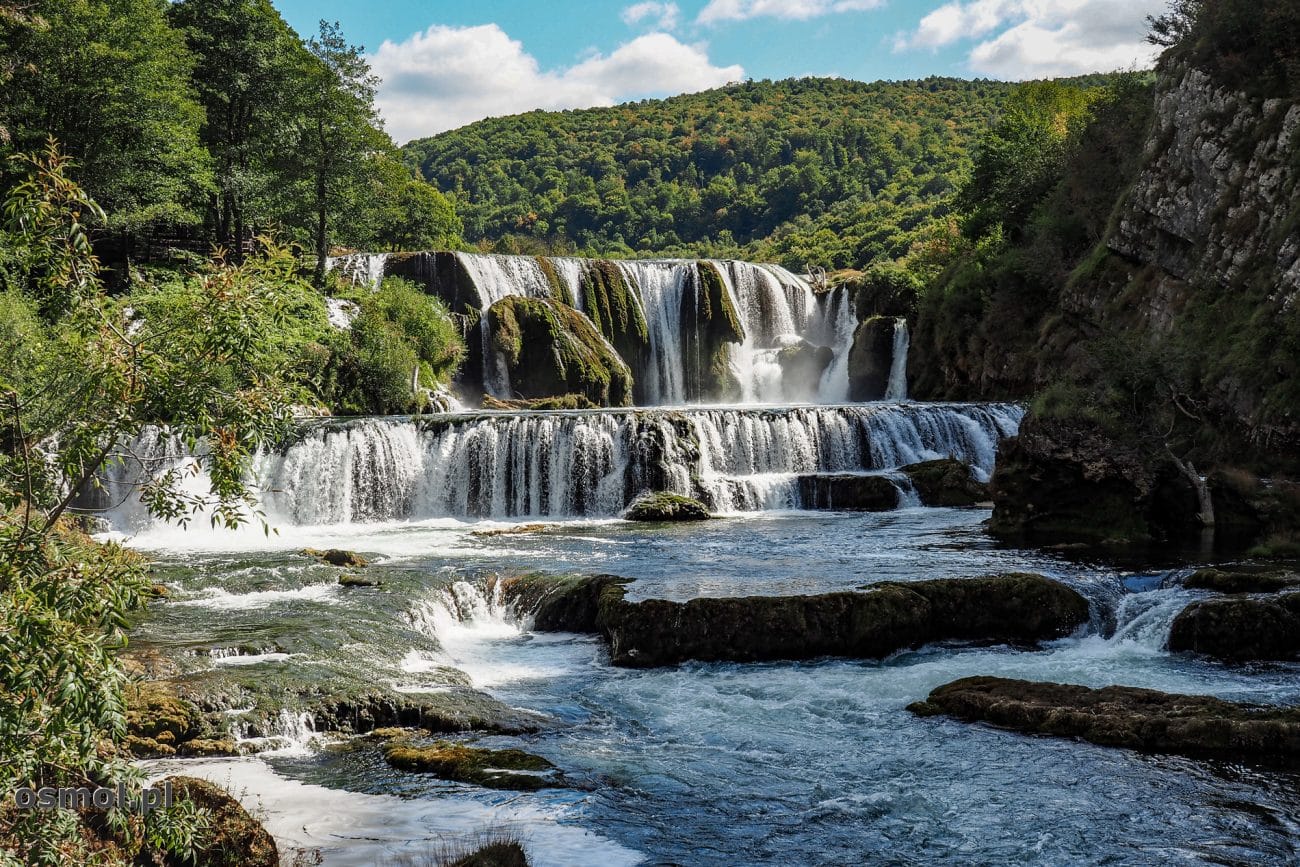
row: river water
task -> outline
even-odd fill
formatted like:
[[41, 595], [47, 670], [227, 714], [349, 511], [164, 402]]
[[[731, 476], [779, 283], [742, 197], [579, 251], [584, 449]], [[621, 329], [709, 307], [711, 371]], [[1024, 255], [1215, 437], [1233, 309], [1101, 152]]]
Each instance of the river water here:
[[[327, 864], [386, 864], [490, 827], [520, 835], [534, 865], [713, 864], [1287, 864], [1300, 862], [1300, 788], [1288, 773], [1154, 756], [937, 719], [917, 719], [904, 709], [936, 686], [965, 675], [986, 674], [1093, 685], [1123, 684], [1266, 703], [1300, 703], [1300, 668], [1291, 665], [1223, 666], [1163, 650], [1172, 616], [1199, 594], [1178, 588], [1178, 572], [1132, 570], [995, 545], [981, 531], [988, 510], [906, 508], [886, 513], [760, 512], [664, 529], [607, 519], [558, 522], [534, 532], [482, 535], [518, 524], [440, 519], [279, 528], [278, 535], [145, 529], [131, 543], [153, 553], [174, 598], [154, 606], [134, 632], [137, 645], [155, 646], [193, 670], [227, 667], [272, 675], [319, 666], [352, 666], [400, 691], [443, 690], [447, 665], [505, 704], [546, 714], [552, 722], [538, 735], [481, 737], [481, 746], [520, 746], [562, 767], [572, 786], [535, 793], [499, 792], [393, 771], [373, 745], [347, 749], [312, 734], [310, 720], [290, 719], [279, 749], [244, 759], [152, 763], [155, 773], [181, 769], [230, 785], [285, 844], [321, 850]], [[614, 669], [594, 636], [530, 633], [527, 621], [494, 600], [489, 576], [532, 571], [612, 573], [632, 578], [631, 599], [819, 592], [881, 582], [1034, 570], [1070, 582], [1094, 603], [1091, 626], [1035, 652], [996, 647], [930, 646], [875, 662], [833, 660], [748, 665], [698, 664], [644, 671]], [[342, 589], [335, 570], [300, 555], [303, 547], [343, 547], [366, 554], [379, 589]]]

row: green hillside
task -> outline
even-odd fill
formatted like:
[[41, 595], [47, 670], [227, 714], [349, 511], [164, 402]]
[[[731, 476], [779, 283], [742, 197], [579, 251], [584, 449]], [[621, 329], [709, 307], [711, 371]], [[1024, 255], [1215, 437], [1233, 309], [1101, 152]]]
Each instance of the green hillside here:
[[694, 94], [583, 111], [537, 112], [486, 120], [405, 146], [406, 154], [440, 190], [455, 194], [467, 238], [506, 251], [574, 251], [610, 255], [652, 254], [735, 255], [777, 260], [798, 269], [809, 263], [832, 268], [856, 267], [882, 256], [900, 257], [927, 226], [947, 214], [955, 186], [969, 169], [972, 145], [995, 117], [1014, 84], [935, 78], [918, 81], [864, 83], [838, 79], [807, 79], [749, 82]]

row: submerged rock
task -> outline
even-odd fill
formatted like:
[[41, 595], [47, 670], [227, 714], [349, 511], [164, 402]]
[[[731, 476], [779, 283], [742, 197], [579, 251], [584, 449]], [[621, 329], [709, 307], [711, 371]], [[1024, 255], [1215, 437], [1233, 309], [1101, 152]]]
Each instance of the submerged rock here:
[[1287, 660], [1300, 657], [1300, 592], [1291, 592], [1272, 597], [1233, 597], [1193, 602], [1177, 615], [1171, 627], [1168, 643], [1169, 651], [1190, 651], [1230, 661], [1271, 660]]
[[968, 466], [955, 458], [945, 458], [912, 464], [902, 468], [901, 472], [910, 479], [922, 503], [927, 506], [952, 507], [971, 506], [989, 499], [988, 486], [975, 480]]
[[353, 552], [340, 549], [317, 550], [309, 548], [302, 551], [304, 555], [317, 559], [329, 565], [350, 568], [363, 568], [369, 564], [363, 557]]
[[1207, 696], [1190, 696], [1122, 686], [1093, 689], [1081, 686], [980, 676], [964, 678], [934, 689], [926, 700], [908, 706], [918, 716], [946, 715], [963, 721], [981, 721], [1022, 732], [1083, 739], [1099, 745], [1199, 756], [1293, 762], [1300, 758], [1300, 709], [1257, 706], [1230, 702]]
[[516, 749], [484, 749], [440, 740], [429, 745], [419, 745], [404, 741], [393, 741], [384, 747], [385, 760], [392, 766], [401, 770], [431, 774], [447, 780], [474, 784], [490, 788], [524, 791], [532, 791], [558, 786], [554, 765], [544, 758]]
[[852, 474], [810, 474], [799, 476], [798, 483], [801, 505], [808, 509], [863, 511], [889, 511], [899, 507], [899, 492], [895, 483], [885, 476]]
[[1300, 574], [1293, 572], [1277, 570], [1256, 570], [1240, 568], [1227, 569], [1205, 568], [1197, 571], [1183, 580], [1183, 586], [1189, 589], [1199, 589], [1228, 594], [1257, 593], [1274, 593], [1289, 589], [1300, 587]]
[[623, 516], [631, 521], [650, 522], [689, 521], [706, 520], [711, 517], [708, 508], [698, 500], [670, 492], [661, 491], [644, 495], [633, 502]]
[[552, 579], [533, 575], [504, 586], [505, 597], [521, 609], [534, 602], [537, 612], [534, 629], [600, 632], [608, 642], [613, 664], [630, 667], [655, 667], [688, 661], [756, 661], [834, 656], [880, 658], [902, 649], [945, 640], [1029, 644], [1065, 636], [1089, 619], [1087, 599], [1064, 585], [1038, 575], [1014, 574], [993, 577], [875, 584], [860, 591], [785, 597], [701, 598], [682, 603], [663, 600], [625, 601], [625, 580], [610, 576]]
[[349, 588], [372, 588], [382, 586], [382, 581], [375, 579], [371, 579], [360, 575], [350, 574], [345, 574], [340, 576], [338, 582], [342, 587]]
[[193, 863], [209, 867], [279, 867], [280, 858], [276, 843], [268, 831], [245, 810], [235, 797], [221, 787], [207, 781], [191, 777], [173, 776], [163, 781], [172, 785], [175, 800], [188, 800], [209, 813], [209, 822], [206, 835], [201, 835], [202, 844], [194, 854]]

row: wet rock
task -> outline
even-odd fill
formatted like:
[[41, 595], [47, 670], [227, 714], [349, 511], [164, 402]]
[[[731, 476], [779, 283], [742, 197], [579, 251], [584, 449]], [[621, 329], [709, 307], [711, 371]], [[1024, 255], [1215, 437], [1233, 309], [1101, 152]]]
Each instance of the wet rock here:
[[969, 467], [955, 458], [946, 458], [907, 465], [900, 470], [908, 476], [923, 504], [927, 506], [956, 507], [971, 506], [989, 499], [988, 486], [975, 480], [972, 476]]
[[1074, 590], [1038, 575], [1012, 574], [985, 578], [873, 584], [860, 591], [786, 597], [701, 598], [682, 603], [663, 600], [625, 601], [626, 580], [607, 576], [559, 579], [551, 591], [541, 590], [545, 580], [541, 575], [505, 589], [507, 598], [525, 604], [533, 598], [540, 599], [535, 629], [599, 632], [607, 639], [613, 664], [630, 667], [655, 667], [688, 661], [755, 661], [840, 656], [856, 658], [880, 658], [902, 649], [945, 640], [1030, 644], [1064, 636], [1088, 620], [1088, 602]]
[[164, 781], [172, 785], [175, 800], [188, 800], [209, 812], [210, 824], [203, 846], [196, 851], [193, 863], [207, 867], [278, 867], [280, 859], [275, 841], [262, 825], [251, 817], [235, 798], [221, 787], [200, 779], [173, 775]]
[[489, 350], [505, 369], [511, 389], [521, 399], [542, 399], [579, 394], [596, 406], [629, 406], [633, 399], [631, 370], [611, 344], [586, 317], [567, 305], [546, 299], [512, 296], [493, 304], [488, 313], [491, 336]]
[[179, 696], [166, 681], [147, 681], [129, 685], [125, 692], [127, 733], [124, 744], [129, 752], [138, 757], [168, 757], [176, 754], [179, 747], [205, 733], [205, 719], [198, 707]]
[[624, 517], [631, 521], [651, 522], [688, 521], [706, 520], [711, 517], [707, 507], [699, 501], [692, 498], [669, 492], [660, 491], [644, 495], [636, 500], [625, 513]]
[[608, 595], [613, 602], [621, 601], [624, 587], [631, 580], [607, 575], [570, 575], [556, 576], [538, 573], [502, 579], [502, 592], [505, 599], [519, 612], [532, 615], [534, 629], [544, 632], [600, 633], [599, 614], [602, 597]]
[[994, 508], [988, 531], [999, 537], [1047, 543], [1079, 541], [1114, 544], [1134, 544], [1193, 532], [1199, 528], [1199, 504], [1193, 487], [1165, 456], [1151, 456], [1114, 439], [1090, 422], [1027, 417], [1017, 437], [1001, 442], [996, 468], [989, 486]]
[[429, 745], [420, 745], [405, 741], [394, 741], [384, 748], [385, 761], [399, 770], [432, 774], [443, 779], [499, 789], [530, 791], [556, 787], [558, 783], [554, 765], [544, 758], [516, 749], [483, 749], [440, 740]]
[[470, 535], [478, 537], [494, 537], [508, 535], [528, 534], [545, 531], [549, 525], [542, 523], [531, 523], [515, 526], [471, 531]]
[[798, 477], [800, 500], [803, 507], [809, 509], [863, 511], [891, 511], [899, 506], [899, 494], [897, 486], [888, 477], [853, 474], [809, 474]]
[[894, 340], [895, 320], [890, 317], [875, 316], [864, 321], [856, 328], [848, 359], [849, 401], [869, 401], [882, 399], [886, 394], [892, 362]]
[[445, 862], [448, 867], [530, 867], [525, 852], [520, 843], [510, 840], [491, 842], [477, 848], [473, 851]]
[[382, 581], [354, 574], [345, 574], [340, 576], [338, 582], [342, 587], [349, 588], [372, 588], [382, 586]]
[[1272, 597], [1232, 597], [1194, 602], [1185, 608], [1173, 621], [1168, 642], [1169, 651], [1190, 651], [1230, 661], [1271, 660], [1288, 660], [1300, 657], [1300, 592], [1291, 592]]
[[1081, 686], [986, 677], [967, 677], [934, 689], [926, 700], [908, 706], [913, 713], [924, 717], [942, 715], [965, 721], [982, 721], [1021, 732], [1078, 738], [1100, 745], [1199, 756], [1293, 762], [1300, 758], [1300, 709], [1256, 706], [1225, 701], [1211, 697], [1180, 695], [1122, 686], [1093, 689]]
[[362, 568], [368, 565], [367, 561], [359, 555], [353, 552], [340, 549], [317, 550], [308, 548], [303, 550], [304, 555], [317, 559], [328, 565], [350, 568]]
[[1196, 571], [1182, 582], [1186, 589], [1197, 589], [1229, 594], [1256, 593], [1275, 593], [1294, 588], [1300, 587], [1300, 574], [1287, 571], [1235, 568], [1229, 569], [1205, 568]]

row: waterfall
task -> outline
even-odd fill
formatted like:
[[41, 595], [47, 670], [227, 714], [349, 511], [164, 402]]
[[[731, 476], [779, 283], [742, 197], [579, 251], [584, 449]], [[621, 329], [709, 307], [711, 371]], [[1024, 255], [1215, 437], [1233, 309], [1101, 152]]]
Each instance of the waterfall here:
[[388, 253], [358, 253], [326, 258], [326, 271], [338, 270], [354, 285], [364, 285], [370, 288], [377, 288], [384, 276], [389, 257]]
[[[257, 456], [253, 474], [262, 491], [260, 504], [272, 525], [312, 525], [440, 518], [617, 516], [643, 491], [664, 489], [701, 498], [717, 512], [801, 507], [797, 478], [811, 474], [878, 474], [921, 460], [952, 456], [968, 463], [977, 477], [988, 478], [1000, 438], [1016, 433], [1024, 409], [1012, 404], [873, 404], [760, 409], [617, 410], [441, 415], [417, 419], [379, 418], [304, 422], [296, 440], [274, 452]], [[132, 531], [144, 528], [147, 519], [130, 493], [140, 468], [121, 465], [108, 470], [109, 518], [117, 530]], [[171, 440], [152, 433], [132, 446], [155, 470], [187, 460]]]
[[910, 341], [907, 323], [905, 318], [897, 318], [894, 327], [891, 365], [885, 397], [886, 401], [902, 401], [907, 399], [907, 359], [910, 346]]
[[[740, 343], [731, 345], [729, 368], [739, 386], [741, 404], [777, 404], [789, 402], [841, 403], [848, 396], [848, 357], [856, 321], [849, 293], [841, 287], [818, 295], [805, 280], [779, 266], [732, 261], [708, 261], [717, 270], [744, 335]], [[595, 261], [569, 257], [530, 257], [456, 252], [422, 254], [380, 262], [377, 268], [415, 279], [459, 313], [477, 313], [481, 345], [490, 346], [490, 324], [486, 314], [492, 305], [509, 296], [554, 297], [558, 293], [585, 317], [592, 311], [582, 283]], [[700, 288], [700, 260], [623, 260], [614, 263], [646, 320], [648, 359], [624, 358], [638, 377], [638, 395], [646, 406], [678, 406], [702, 399], [687, 377], [684, 351], [694, 340], [686, 322], [694, 321]], [[791, 381], [782, 366], [783, 351], [798, 349], [829, 349], [830, 361], [811, 384]], [[513, 397], [503, 363], [489, 351], [484, 352], [480, 374], [483, 391], [501, 399]], [[341, 257], [339, 266], [360, 269], [360, 257]]]

